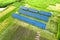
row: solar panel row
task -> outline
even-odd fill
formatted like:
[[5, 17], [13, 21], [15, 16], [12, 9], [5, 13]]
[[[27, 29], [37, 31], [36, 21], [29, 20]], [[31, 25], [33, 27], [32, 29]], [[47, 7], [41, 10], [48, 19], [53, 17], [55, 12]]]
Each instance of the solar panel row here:
[[39, 22], [35, 20], [33, 20], [29, 18], [27, 18], [18, 14], [12, 14], [12, 17], [16, 18], [23, 21], [33, 25], [43, 29], [45, 29], [46, 25], [46, 24]]
[[40, 14], [47, 16], [51, 16], [52, 14], [49, 12], [41, 11], [31, 8], [29, 8], [22, 6], [19, 7], [24, 10], [29, 10], [30, 12], [34, 12]]
[[34, 13], [25, 11], [23, 10], [19, 10], [20, 13], [25, 14], [29, 16], [31, 16], [35, 18], [42, 19], [40, 20], [48, 21], [48, 17], [39, 15]]

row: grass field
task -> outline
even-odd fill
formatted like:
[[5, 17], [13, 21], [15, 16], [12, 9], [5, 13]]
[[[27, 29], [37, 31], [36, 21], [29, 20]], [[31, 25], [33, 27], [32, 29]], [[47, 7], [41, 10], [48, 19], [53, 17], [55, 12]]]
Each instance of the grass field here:
[[[2, 36], [1, 38], [1, 40], [10, 40], [11, 36], [10, 36], [11, 34], [9, 35], [9, 31], [11, 31], [12, 26], [9, 25], [9, 26], [7, 26], [10, 23], [11, 24], [11, 22], [14, 20], [14, 18], [11, 17], [12, 13], [16, 12], [19, 8], [18, 7], [20, 7], [21, 5], [25, 6], [25, 4], [28, 4], [31, 8], [34, 8], [38, 10], [44, 10], [44, 11], [53, 12], [54, 13], [53, 16], [50, 18], [50, 21], [47, 24], [46, 30], [43, 30], [29, 24], [28, 24], [19, 20], [17, 20], [15, 19], [15, 22], [17, 22], [18, 25], [21, 26], [25, 27], [26, 28], [30, 30], [33, 30], [34, 32], [38, 32], [38, 31], [41, 32], [41, 37], [46, 38], [46, 40], [48, 39], [48, 40], [57, 40], [57, 24], [56, 23], [58, 22], [56, 21], [57, 19], [55, 17], [57, 17], [57, 15], [59, 15], [59, 12], [54, 10], [49, 10], [49, 9], [46, 9], [49, 5], [55, 5], [56, 3], [60, 3], [60, 1], [57, 1], [57, 0], [52, 0], [52, 1], [51, 0], [47, 0], [46, 3], [45, 0], [39, 0], [39, 1], [36, 0], [33, 0], [32, 1], [30, 0], [28, 1], [28, 0], [25, 1], [24, 3], [23, 2], [15, 2], [16, 0], [12, 1], [12, 0], [9, 0], [9, 1], [6, 0], [6, 1], [2, 1], [2, 0], [0, 0], [0, 4], [2, 3], [2, 5], [0, 5], [0, 6], [3, 6], [12, 2], [15, 2], [15, 3], [11, 4], [12, 6], [9, 5], [7, 9], [5, 9], [5, 11], [0, 12], [0, 28], [2, 30], [3, 29], [3, 30], [6, 30], [7, 33], [4, 34], [4, 32], [1, 31], [0, 33], [4, 34], [4, 36], [1, 35]], [[14, 31], [15, 30], [15, 34], [16, 34], [17, 31], [15, 29], [12, 31], [12, 34]], [[29, 37], [27, 36], [27, 39], [26, 40], [29, 40]], [[60, 31], [58, 32], [59, 35], [58, 36], [60, 37], [59, 35], [60, 35], [59, 33], [60, 33]], [[21, 40], [25, 40], [23, 38]], [[20, 30], [19, 28], [16, 28]], [[13, 38], [13, 40], [16, 40]], [[18, 32], [17, 34], [19, 33], [19, 31]], [[8, 22], [7, 20], [9, 20]], [[7, 36], [6, 38], [5, 36]], [[15, 7], [16, 7], [16, 10]], [[14, 27], [15, 25], [13, 26]], [[4, 28], [7, 27], [7, 28]], [[37, 3], [37, 2], [39, 2]], [[11, 19], [13, 19], [11, 20]], [[23, 24], [25, 24], [23, 25]], [[2, 27], [2, 26], [4, 26]], [[8, 36], [9, 35], [9, 37]], [[7, 39], [7, 38], [9, 38]], [[18, 38], [18, 39], [20, 39]], [[31, 39], [31, 40], [33, 40]], [[18, 4], [18, 5], [17, 4]], [[36, 19], [37, 20], [37, 19]], [[6, 20], [6, 21], [5, 20]], [[38, 20], [39, 21], [39, 20]], [[4, 21], [5, 21], [5, 22]], [[9, 21], [10, 21], [10, 22]], [[14, 23], [14, 22], [13, 22]], [[18, 27], [18, 26], [17, 26]], [[10, 28], [9, 28], [10, 27]], [[7, 29], [7, 30], [6, 29]], [[7, 31], [8, 31], [8, 32]], [[5, 34], [6, 34], [6, 35]], [[8, 35], [7, 35], [8, 34]], [[31, 34], [30, 34], [31, 35]], [[16, 36], [16, 35], [15, 35]], [[13, 36], [14, 37], [14, 36]], [[24, 36], [23, 36], [24, 37]]]
[[17, 0], [0, 0], [0, 7], [4, 7], [7, 6], [12, 3], [16, 1]]
[[0, 18], [12, 11], [17, 7], [11, 6], [7, 8], [5, 8], [7, 9], [2, 12], [0, 12]]

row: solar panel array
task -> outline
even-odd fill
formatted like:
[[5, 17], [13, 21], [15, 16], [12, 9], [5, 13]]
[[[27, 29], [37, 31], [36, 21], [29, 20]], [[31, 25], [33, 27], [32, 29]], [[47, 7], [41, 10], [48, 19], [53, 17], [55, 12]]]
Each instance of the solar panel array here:
[[50, 12], [40, 11], [32, 8], [28, 8], [23, 6], [20, 6], [19, 11], [18, 9], [19, 14], [14, 14], [16, 13], [12, 14], [12, 18], [13, 17], [17, 19], [21, 20], [28, 23], [38, 27], [44, 29], [46, 28], [46, 24], [33, 19], [20, 15], [21, 14], [22, 14], [33, 17], [34, 18], [38, 18], [36, 19], [42, 20], [46, 22], [48, 22], [49, 18], [49, 16], [50, 18], [52, 14]]

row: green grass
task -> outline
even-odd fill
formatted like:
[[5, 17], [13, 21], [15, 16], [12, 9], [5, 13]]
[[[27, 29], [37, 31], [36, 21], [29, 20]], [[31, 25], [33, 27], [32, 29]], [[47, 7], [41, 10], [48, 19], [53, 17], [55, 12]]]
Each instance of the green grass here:
[[25, 1], [28, 5], [29, 4], [33, 6], [45, 8], [49, 5], [52, 4], [50, 5], [55, 5], [56, 3], [60, 3], [60, 1], [58, 0], [51, 0], [53, 1], [49, 0], [37, 0], [39, 1], [35, 0], [27, 0]]
[[58, 17], [58, 32], [57, 37], [58, 35], [58, 40], [60, 40], [60, 17]]
[[0, 7], [4, 7], [10, 4], [11, 3], [15, 2], [17, 0], [0, 0]]
[[[16, 24], [13, 25], [8, 27], [6, 31], [5, 29], [6, 32], [2, 32], [5, 34], [1, 34], [5, 36], [1, 36], [0, 39], [5, 40], [16, 40], [14, 39], [23, 40], [28, 40], [26, 39], [31, 40], [33, 40], [35, 37], [35, 32], [29, 30], [23, 27], [19, 26]], [[10, 28], [11, 28], [11, 29], [10, 30]], [[9, 36], [8, 37], [8, 35], [9, 35]], [[33, 37], [33, 38], [32, 39], [32, 37]]]
[[0, 24], [2, 22], [7, 18], [12, 15], [13, 11], [14, 12], [16, 11], [14, 10], [8, 13], [2, 17], [0, 19]]
[[[41, 36], [44, 37], [50, 40], [53, 40], [54, 35], [56, 40], [56, 36], [55, 35], [57, 34], [57, 26], [55, 26], [56, 25], [54, 21], [57, 19], [54, 19], [55, 16], [57, 16], [60, 13], [56, 11], [53, 11], [53, 10], [48, 10], [46, 9], [51, 4], [51, 5], [55, 5], [56, 3], [60, 3], [60, 1], [59, 0], [57, 1], [57, 0], [52, 0], [52, 1], [51, 0], [39, 0], [37, 1], [37, 0], [33, 0], [31, 1], [31, 0], [28, 1], [26, 0], [24, 4], [23, 2], [20, 3], [20, 2], [17, 2], [13, 4], [12, 5], [17, 7], [17, 10], [14, 11], [14, 10], [8, 14], [2, 17], [0, 22], [3, 22], [5, 19], [8, 19], [8, 16], [10, 16], [12, 12], [14, 12], [17, 11], [19, 6], [21, 6], [21, 5], [29, 4], [31, 6], [31, 8], [36, 8], [37, 10], [43, 10], [48, 12], [53, 12], [54, 13], [53, 16], [51, 17], [49, 24], [46, 28], [47, 31], [44, 32], [43, 30], [40, 30], [40, 29], [36, 30], [34, 29], [35, 32], [37, 32], [37, 31], [41, 31]], [[5, 38], [3, 40], [6, 40], [7, 38], [10, 39], [12, 37], [9, 35], [10, 37], [7, 36], [6, 34], [3, 38]], [[33, 28], [32, 27], [30, 27], [31, 25], [29, 25], [29, 27], [27, 27], [28, 29], [33, 30]], [[58, 38], [60, 38], [60, 36], [59, 36], [60, 34], [59, 33], [60, 33], [60, 31], [58, 32], [58, 35], [59, 37]], [[21, 22], [17, 20], [16, 22]], [[28, 37], [26, 40], [30, 38]], [[22, 38], [22, 40], [25, 40]], [[58, 28], [59, 30], [60, 28]], [[50, 32], [49, 34], [48, 32]], [[50, 33], [52, 33], [52, 35]], [[5, 36], [7, 36], [6, 38]], [[17, 5], [17, 4], [19, 4]], [[52, 21], [51, 20], [52, 19]], [[47, 32], [47, 31], [49, 31]], [[46, 2], [45, 1], [46, 1]], [[57, 22], [57, 21], [56, 21]], [[19, 24], [20, 25], [20, 24]], [[21, 25], [22, 26], [22, 25]], [[25, 25], [24, 26], [25, 26]], [[35, 26], [34, 26], [35, 27]], [[36, 27], [37, 28], [37, 27]], [[7, 30], [8, 31], [8, 30]], [[46, 32], [46, 33], [45, 32]], [[9, 33], [8, 33], [9, 34]]]

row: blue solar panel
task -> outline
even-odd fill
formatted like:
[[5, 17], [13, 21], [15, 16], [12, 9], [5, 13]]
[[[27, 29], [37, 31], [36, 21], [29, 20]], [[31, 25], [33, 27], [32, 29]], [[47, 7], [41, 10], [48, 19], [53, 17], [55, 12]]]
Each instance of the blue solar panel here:
[[20, 8], [24, 10], [28, 10], [28, 8], [23, 6], [20, 6]]
[[29, 11], [37, 13], [39, 11], [31, 8], [30, 8], [29, 7]]
[[25, 14], [32, 17], [40, 19], [46, 21], [48, 21], [48, 17], [39, 15], [37, 14], [31, 13], [33, 12], [28, 12], [23, 10], [19, 10], [20, 13]]
[[[40, 11], [36, 10], [32, 8], [28, 8], [23, 6], [20, 6], [21, 9], [28, 10], [32, 12], [33, 12], [40, 14], [47, 16], [51, 16], [52, 14], [50, 12]], [[38, 13], [38, 12], [39, 12], [40, 13]]]
[[43, 15], [49, 16], [53, 15], [49, 12], [39, 11], [39, 13]]
[[18, 14], [12, 14], [12, 18], [13, 17], [26, 22], [36, 26], [40, 28], [45, 29], [46, 25], [47, 24], [44, 24], [35, 20], [30, 19], [25, 17]]

